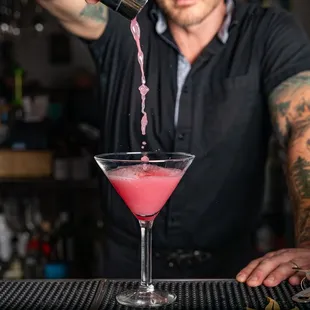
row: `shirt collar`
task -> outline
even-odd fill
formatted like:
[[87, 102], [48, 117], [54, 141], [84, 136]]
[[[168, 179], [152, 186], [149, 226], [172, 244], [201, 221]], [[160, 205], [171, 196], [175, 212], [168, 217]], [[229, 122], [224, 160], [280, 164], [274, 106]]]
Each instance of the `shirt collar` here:
[[[232, 18], [233, 13], [235, 6], [234, 0], [226, 0], [226, 16], [221, 28], [218, 33], [218, 38], [223, 42], [221, 43], [226, 43], [229, 37], [229, 28], [231, 24]], [[156, 10], [157, 20], [155, 27], [157, 33], [159, 34], [163, 34], [167, 29], [167, 23], [165, 17], [158, 7]]]

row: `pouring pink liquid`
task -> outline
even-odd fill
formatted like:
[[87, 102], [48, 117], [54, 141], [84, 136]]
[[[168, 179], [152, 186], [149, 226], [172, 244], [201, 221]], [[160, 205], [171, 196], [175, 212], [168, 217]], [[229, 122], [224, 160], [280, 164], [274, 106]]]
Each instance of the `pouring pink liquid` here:
[[[144, 70], [144, 55], [141, 48], [140, 39], [140, 28], [138, 22], [136, 18], [134, 18], [131, 22], [130, 26], [132, 34], [137, 46], [138, 54], [138, 61], [140, 66], [141, 74], [141, 87], [140, 85], [139, 90], [141, 97], [141, 111], [143, 115], [141, 121], [141, 131], [142, 135], [146, 135], [146, 128], [148, 121], [147, 117], [147, 113], [145, 111], [145, 104], [146, 94], [148, 93], [149, 89], [146, 84], [146, 80]], [[144, 149], [146, 142], [144, 141], [143, 140], [141, 148]]]

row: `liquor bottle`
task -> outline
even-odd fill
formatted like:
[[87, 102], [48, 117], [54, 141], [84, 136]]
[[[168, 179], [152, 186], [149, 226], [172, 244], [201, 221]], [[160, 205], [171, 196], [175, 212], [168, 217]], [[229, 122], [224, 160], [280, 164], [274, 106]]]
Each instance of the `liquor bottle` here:
[[7, 224], [7, 222], [4, 214], [2, 205], [0, 205], [0, 260], [5, 263], [9, 262], [12, 256], [12, 250], [11, 241], [13, 236], [13, 232]]
[[27, 254], [25, 259], [24, 270], [24, 277], [27, 279], [41, 279], [45, 278], [45, 267], [51, 254], [51, 223], [48, 221], [42, 221], [40, 225], [40, 229], [33, 232], [31, 237], [29, 240], [27, 247]]
[[10, 260], [7, 265], [7, 268], [4, 273], [3, 276], [4, 279], [16, 280], [24, 278], [23, 277], [23, 266], [21, 258], [19, 257], [17, 248], [18, 240], [17, 236], [13, 236], [11, 240], [12, 254]]
[[12, 103], [13, 105], [14, 116], [15, 120], [20, 121], [24, 120], [23, 119], [23, 70], [18, 65], [14, 70], [14, 80], [15, 84], [14, 89], [14, 98]]
[[63, 210], [60, 214], [59, 218], [59, 222], [58, 239], [57, 246], [60, 259], [61, 259], [69, 264], [72, 264], [74, 259], [74, 238], [73, 234], [72, 219], [70, 222], [70, 217], [68, 212]]
[[38, 236], [34, 235], [32, 235], [29, 240], [27, 245], [26, 252], [26, 256], [24, 260], [24, 278], [27, 279], [35, 279], [39, 277], [38, 275], [38, 271], [37, 271], [39, 264], [39, 259], [40, 255], [39, 244]]
[[58, 220], [56, 221], [53, 234], [51, 238], [52, 248], [51, 254], [46, 265], [45, 270], [45, 277], [50, 279], [61, 278], [67, 278], [71, 272], [74, 256], [74, 245], [73, 232], [70, 220], [69, 213], [66, 211], [61, 211]]

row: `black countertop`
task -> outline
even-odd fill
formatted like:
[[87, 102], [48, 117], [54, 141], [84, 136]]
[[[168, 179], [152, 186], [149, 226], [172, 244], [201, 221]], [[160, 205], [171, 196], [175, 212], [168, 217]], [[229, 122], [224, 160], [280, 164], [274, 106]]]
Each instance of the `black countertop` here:
[[[19, 309], [27, 310], [44, 309], [66, 309], [78, 310], [129, 309], [118, 304], [115, 300], [115, 295], [125, 289], [135, 288], [138, 285], [139, 281], [119, 280], [100, 280], [35, 280], [13, 281], [0, 281], [0, 309], [6, 309], [10, 310]], [[157, 288], [173, 292], [177, 295], [177, 299], [175, 303], [163, 309], [268, 309], [279, 310], [279, 308], [271, 305], [267, 307], [270, 302], [276, 301], [281, 309], [297, 310], [298, 309], [310, 309], [310, 303], [293, 303], [291, 297], [301, 290], [299, 286], [293, 287], [289, 283], [285, 282], [274, 288], [269, 288], [262, 286], [255, 288], [251, 288], [244, 284], [237, 283], [235, 280], [167, 280], [163, 281], [154, 281]]]

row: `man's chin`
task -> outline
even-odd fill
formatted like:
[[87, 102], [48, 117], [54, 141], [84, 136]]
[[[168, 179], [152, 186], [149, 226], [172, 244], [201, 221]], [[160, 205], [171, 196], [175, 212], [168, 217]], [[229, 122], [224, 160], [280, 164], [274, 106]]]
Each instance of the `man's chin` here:
[[179, 15], [170, 16], [171, 21], [177, 25], [181, 27], [189, 27], [194, 26], [200, 24], [203, 20], [205, 18], [201, 17], [187, 16], [183, 16], [181, 15], [183, 14]]

